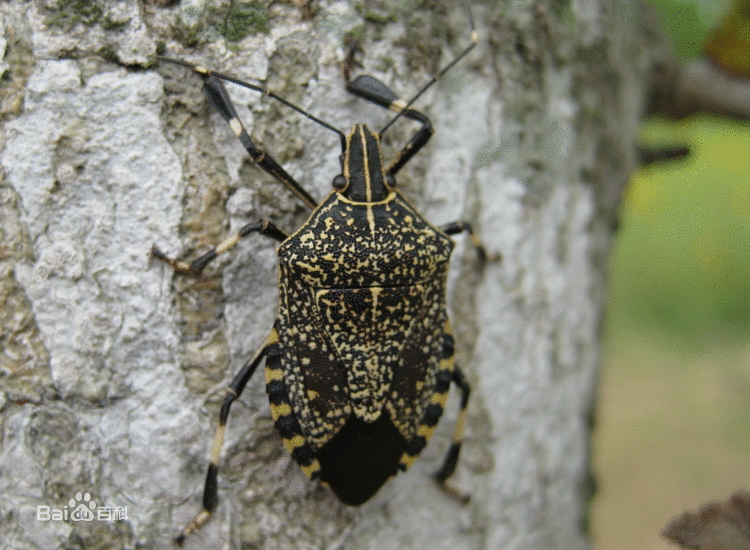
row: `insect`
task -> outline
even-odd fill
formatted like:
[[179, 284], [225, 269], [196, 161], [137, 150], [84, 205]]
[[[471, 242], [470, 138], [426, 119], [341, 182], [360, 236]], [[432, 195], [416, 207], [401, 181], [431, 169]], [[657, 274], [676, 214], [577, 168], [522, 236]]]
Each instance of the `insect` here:
[[[255, 232], [278, 242], [280, 299], [277, 317], [269, 336], [229, 385], [221, 409], [210, 458], [203, 496], [203, 510], [177, 537], [178, 544], [208, 521], [218, 502], [217, 473], [229, 409], [265, 357], [266, 388], [275, 425], [288, 451], [307, 476], [328, 485], [343, 503], [354, 506], [364, 503], [391, 477], [409, 468], [431, 437], [444, 410], [451, 382], [461, 391], [460, 411], [451, 445], [435, 478], [440, 485], [461, 498], [466, 497], [446, 483], [456, 466], [461, 446], [470, 387], [454, 360], [454, 341], [446, 309], [446, 276], [453, 243], [450, 237], [466, 231], [483, 258], [483, 247], [467, 222], [457, 221], [436, 228], [426, 221], [396, 188], [395, 175], [428, 141], [434, 130], [427, 116], [409, 107], [434, 82], [470, 52], [478, 40], [470, 14], [472, 42], [407, 102], [401, 100], [384, 84], [368, 74], [350, 79], [355, 47], [350, 47], [344, 67], [347, 92], [397, 113], [379, 133], [356, 123], [347, 135], [264, 88], [187, 62], [166, 58], [158, 59], [187, 67], [201, 77], [209, 101], [230, 126], [256, 164], [279, 181], [313, 211], [306, 222], [290, 235], [268, 220], [253, 221], [191, 263], [171, 258], [154, 245], [150, 254], [171, 266], [176, 273], [198, 276], [210, 262]], [[263, 93], [338, 134], [341, 141], [341, 173], [333, 178], [333, 189], [319, 205], [268, 153], [257, 147], [241, 123], [222, 82], [226, 81]], [[383, 164], [379, 137], [402, 115], [420, 126], [390, 164]]]

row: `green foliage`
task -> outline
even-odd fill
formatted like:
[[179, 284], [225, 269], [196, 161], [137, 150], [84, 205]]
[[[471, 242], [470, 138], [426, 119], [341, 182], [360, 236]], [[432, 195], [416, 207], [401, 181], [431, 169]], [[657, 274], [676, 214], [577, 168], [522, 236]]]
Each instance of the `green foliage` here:
[[611, 256], [610, 321], [615, 327], [639, 326], [644, 323], [689, 337], [731, 333], [750, 336], [750, 125], [716, 118], [697, 118], [682, 123], [648, 122], [644, 129], [643, 139], [650, 142], [683, 141], [690, 143], [692, 155], [688, 160], [644, 169], [635, 174], [627, 191], [621, 214], [622, 223]]
[[[680, 58], [685, 59], [703, 56], [703, 44], [709, 32], [712, 21], [710, 15], [706, 13], [705, 6], [706, 0], [702, 4], [696, 0], [648, 0], [653, 5], [659, 14], [664, 31], [671, 39], [675, 54]], [[717, 0], [712, 0], [715, 4]]]

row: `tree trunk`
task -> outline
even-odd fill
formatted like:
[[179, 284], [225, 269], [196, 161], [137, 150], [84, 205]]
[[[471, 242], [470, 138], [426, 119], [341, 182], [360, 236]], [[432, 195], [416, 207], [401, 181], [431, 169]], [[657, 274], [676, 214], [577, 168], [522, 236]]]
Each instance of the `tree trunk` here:
[[[55, 2], [38, 0], [0, 5], [0, 60], [3, 127], [0, 133], [1, 323], [0, 370], [0, 545], [4, 548], [167, 548], [183, 524], [198, 513], [211, 442], [225, 385], [265, 339], [277, 313], [276, 244], [261, 236], [247, 237], [197, 278], [175, 276], [168, 267], [148, 260], [153, 242], [169, 254], [191, 259], [250, 221], [267, 218], [291, 233], [305, 221], [309, 211], [274, 179], [251, 164], [245, 150], [203, 96], [200, 78], [182, 67], [152, 63], [156, 53], [191, 61], [265, 86], [346, 133], [358, 121], [380, 130], [393, 115], [346, 94], [341, 73], [347, 32], [362, 44], [353, 74], [373, 74], [406, 100], [471, 40], [467, 11], [458, 3], [288, 1], [275, 3], [132, 1]], [[450, 442], [459, 402], [455, 390], [435, 435], [410, 471], [388, 482], [374, 498], [357, 509], [340, 504], [327, 489], [306, 478], [284, 449], [272, 423], [261, 373], [252, 380], [231, 413], [220, 465], [218, 509], [207, 525], [186, 541], [187, 548], [587, 549], [586, 520], [591, 492], [588, 453], [607, 256], [615, 209], [632, 164], [648, 59], [638, 6], [626, 0], [481, 4], [471, 5], [479, 45], [414, 104], [430, 118], [437, 133], [398, 175], [398, 187], [433, 224], [469, 220], [487, 248], [488, 260], [481, 263], [465, 236], [457, 236], [448, 290], [458, 360], [473, 388], [464, 446], [454, 482], [473, 497], [465, 507], [441, 492], [430, 480]], [[229, 91], [250, 134], [319, 201], [340, 171], [338, 136], [265, 96], [228, 84]], [[384, 154], [389, 160], [416, 129], [402, 118], [384, 135]], [[79, 522], [81, 503], [98, 516]], [[128, 519], [112, 520], [124, 507]]]

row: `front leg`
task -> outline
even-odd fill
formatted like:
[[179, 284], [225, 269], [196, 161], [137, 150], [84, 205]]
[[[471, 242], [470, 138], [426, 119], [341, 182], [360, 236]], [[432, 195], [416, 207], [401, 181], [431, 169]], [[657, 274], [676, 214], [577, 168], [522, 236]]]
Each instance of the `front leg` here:
[[420, 127], [396, 156], [386, 170], [392, 177], [426, 144], [434, 132], [431, 121], [422, 113], [409, 107], [431, 86], [474, 48], [479, 40], [470, 11], [467, 7], [472, 42], [456, 56], [433, 77], [408, 101], [402, 100], [389, 88], [379, 80], [369, 75], [361, 75], [352, 81], [351, 74], [357, 45], [355, 40], [350, 39], [349, 50], [343, 66], [343, 73], [346, 83], [346, 91], [383, 108], [391, 110], [398, 114], [378, 132], [381, 136], [399, 117], [403, 116], [419, 123]]
[[[343, 69], [347, 92], [385, 109], [391, 110], [419, 123], [420, 127], [387, 168], [387, 173], [394, 176], [427, 142], [435, 131], [428, 118], [418, 111], [406, 108], [407, 103], [401, 99], [389, 88], [379, 80], [369, 75], [360, 75], [355, 80], [351, 80], [351, 71], [354, 61], [354, 54], [356, 50], [356, 43], [352, 41]], [[381, 135], [385, 129], [380, 131]]]
[[253, 222], [246, 225], [238, 232], [232, 235], [190, 263], [180, 260], [170, 258], [165, 254], [154, 244], [150, 252], [152, 257], [170, 265], [175, 272], [194, 276], [198, 276], [208, 264], [221, 254], [232, 248], [238, 243], [240, 239], [254, 233], [258, 233], [276, 240], [282, 242], [288, 238], [288, 235], [274, 224], [267, 220], [262, 220], [257, 222]]
[[301, 185], [280, 165], [268, 154], [254, 143], [238, 117], [232, 102], [222, 82], [225, 80], [269, 96], [296, 110], [307, 117], [340, 134], [343, 141], [343, 134], [334, 128], [262, 87], [254, 85], [224, 74], [216, 72], [194, 64], [179, 60], [158, 56], [159, 60], [183, 66], [192, 70], [204, 80], [204, 91], [209, 101], [220, 115], [228, 124], [249, 154], [251, 159], [262, 169], [271, 175], [291, 191], [312, 210], [318, 204]]

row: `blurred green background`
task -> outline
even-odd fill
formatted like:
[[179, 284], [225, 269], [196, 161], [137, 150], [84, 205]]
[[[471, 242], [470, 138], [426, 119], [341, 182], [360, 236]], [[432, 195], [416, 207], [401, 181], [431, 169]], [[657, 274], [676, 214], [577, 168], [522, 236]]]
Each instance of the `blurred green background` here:
[[[692, 155], [687, 159], [638, 170], [626, 191], [620, 213], [621, 226], [614, 239], [611, 257], [607, 317], [594, 444], [594, 471], [599, 485], [592, 510], [592, 532], [595, 550], [677, 549], [659, 535], [670, 520], [713, 500], [723, 502], [737, 489], [750, 490], [750, 123], [702, 115], [681, 121], [650, 120], [643, 124], [641, 143], [653, 144], [689, 143]], [[683, 60], [702, 55], [705, 37], [732, 7], [732, 1], [651, 1], [660, 11], [665, 32], [671, 37], [676, 54]]]

